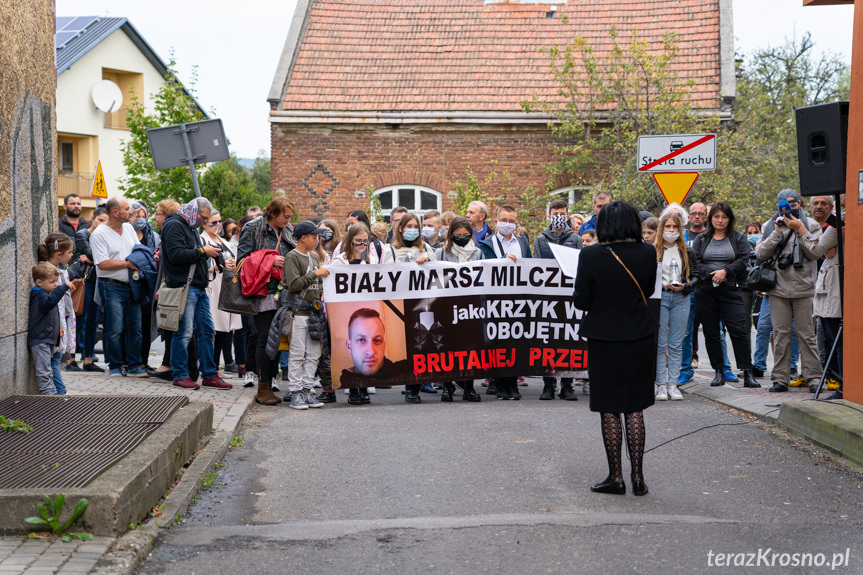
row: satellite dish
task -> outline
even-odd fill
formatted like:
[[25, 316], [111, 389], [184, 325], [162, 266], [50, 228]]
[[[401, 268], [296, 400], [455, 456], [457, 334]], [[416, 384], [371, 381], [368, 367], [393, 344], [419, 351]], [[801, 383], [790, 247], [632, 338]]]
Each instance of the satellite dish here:
[[123, 94], [120, 88], [113, 82], [109, 80], [102, 80], [93, 86], [91, 97], [96, 107], [104, 113], [110, 113], [118, 111], [122, 107], [123, 101]]

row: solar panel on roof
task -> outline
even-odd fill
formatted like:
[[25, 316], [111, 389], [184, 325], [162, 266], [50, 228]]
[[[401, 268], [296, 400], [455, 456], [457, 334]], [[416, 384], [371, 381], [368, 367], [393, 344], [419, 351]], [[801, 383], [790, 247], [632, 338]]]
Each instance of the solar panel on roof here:
[[62, 30], [67, 25], [76, 19], [76, 17], [56, 17], [56, 25], [58, 32]]
[[68, 26], [66, 31], [71, 31], [75, 30], [78, 31], [82, 30], [88, 26], [92, 22], [98, 18], [90, 15], [85, 17], [76, 17]]
[[67, 32], [58, 32], [55, 36], [55, 47], [59, 47], [63, 45], [77, 34], [77, 32]]

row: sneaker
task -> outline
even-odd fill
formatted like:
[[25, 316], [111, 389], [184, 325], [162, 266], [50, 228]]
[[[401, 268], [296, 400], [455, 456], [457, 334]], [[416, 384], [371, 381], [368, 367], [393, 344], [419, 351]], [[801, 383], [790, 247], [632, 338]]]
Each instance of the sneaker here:
[[226, 379], [231, 379], [235, 376], [234, 375], [228, 372], [219, 371], [218, 374], [223, 380]]
[[82, 369], [77, 362], [73, 361], [71, 361], [66, 365], [65, 370], [65, 371], [74, 372], [78, 372], [82, 371]]
[[108, 374], [110, 376], [123, 376], [124, 374], [122, 369], [120, 368], [114, 368], [110, 370]]
[[290, 403], [290, 408], [300, 410], [307, 410], [310, 406], [306, 403], [304, 394], [301, 392], [292, 392], [285, 396], [285, 401]]
[[374, 387], [368, 387], [367, 389], [367, 393], [370, 394], [376, 394], [376, 388]]
[[694, 376], [695, 375], [686, 373], [681, 372], [678, 378], [678, 385], [682, 385], [692, 381], [692, 380]]
[[826, 380], [826, 386], [828, 390], [834, 391], [839, 390], [841, 385], [839, 381], [834, 378], [831, 377]]
[[585, 382], [583, 386], [583, 390], [582, 391], [583, 395], [589, 396], [590, 394], [590, 386], [589, 382]]
[[83, 371], [88, 372], [103, 372], [106, 370], [99, 366], [94, 362], [90, 363], [84, 363], [83, 367]]
[[679, 389], [675, 386], [669, 385], [668, 388], [668, 396], [670, 400], [682, 400], [683, 396]]
[[280, 388], [277, 381], [277, 378], [273, 378], [271, 386], [272, 391], [275, 392], [279, 392]]
[[490, 381], [489, 379], [485, 379], [481, 384], [482, 387], [488, 387], [490, 383]]
[[664, 385], [656, 385], [655, 388], [655, 400], [660, 401], [664, 401], [668, 399], [668, 386]]
[[431, 384], [427, 383], [426, 384], [422, 384], [420, 387], [420, 391], [427, 393], [435, 394], [438, 392], [437, 391]]
[[225, 366], [223, 371], [226, 373], [230, 373], [234, 374], [238, 373], [238, 368], [237, 363], [233, 362], [226, 365]]
[[121, 376], [123, 377], [127, 377], [128, 373], [128, 369], [127, 366], [123, 366], [121, 369]]
[[147, 372], [143, 369], [139, 365], [128, 370], [126, 374], [129, 377], [134, 377], [139, 378], [148, 377]]
[[256, 387], [258, 383], [258, 379], [256, 374], [252, 372], [246, 372], [244, 376], [244, 387], [249, 388]]
[[733, 370], [728, 369], [724, 371], [724, 375], [726, 382], [738, 382], [739, 380], [738, 376], [734, 374]]
[[173, 381], [173, 385], [177, 387], [196, 390], [200, 388], [200, 386], [188, 377], [180, 379]]
[[324, 406], [324, 403], [320, 402], [311, 392], [311, 390], [303, 390], [304, 399], [306, 403], [309, 408], [319, 408]]
[[802, 376], [798, 376], [798, 377], [790, 381], [789, 386], [790, 387], [800, 387], [806, 385], [806, 381], [805, 380]]
[[523, 387], [528, 386], [528, 384], [523, 377], [519, 376], [517, 379], [517, 383], [518, 385]]
[[232, 385], [226, 382], [217, 374], [209, 377], [205, 377], [202, 381], [202, 385], [205, 387], [209, 387], [219, 389], [232, 389]]
[[696, 357], [694, 357], [690, 365], [693, 369], [698, 368], [698, 358]]

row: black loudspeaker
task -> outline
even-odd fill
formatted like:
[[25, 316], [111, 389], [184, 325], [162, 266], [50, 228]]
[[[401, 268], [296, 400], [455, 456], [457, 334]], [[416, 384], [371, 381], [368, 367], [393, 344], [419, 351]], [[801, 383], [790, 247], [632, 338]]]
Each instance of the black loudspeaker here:
[[804, 196], [829, 195], [845, 193], [847, 139], [849, 102], [834, 102], [830, 103], [800, 108], [795, 111], [796, 117], [798, 154], [800, 185], [800, 193]]

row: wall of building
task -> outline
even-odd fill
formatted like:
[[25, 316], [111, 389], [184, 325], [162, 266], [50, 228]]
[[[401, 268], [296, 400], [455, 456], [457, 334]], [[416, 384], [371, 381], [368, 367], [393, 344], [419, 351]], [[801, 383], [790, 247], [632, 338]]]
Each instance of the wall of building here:
[[525, 126], [424, 124], [412, 126], [368, 126], [359, 124], [347, 126], [273, 123], [271, 134], [271, 191], [284, 190], [289, 198], [296, 203], [300, 219], [316, 216], [331, 216], [340, 219], [351, 209], [368, 209], [369, 197], [357, 197], [370, 185], [375, 189], [394, 184], [415, 184], [435, 189], [443, 194], [443, 209], [450, 209], [453, 204], [452, 184], [456, 176], [463, 182], [468, 166], [481, 177], [493, 171], [510, 173], [512, 189], [520, 191], [530, 186], [542, 191], [546, 183], [545, 165], [553, 161], [552, 145], [556, 142], [544, 125]]
[[3, 271], [3, 287], [0, 291], [0, 399], [13, 394], [34, 393], [35, 388], [26, 340], [32, 267], [36, 258], [36, 245], [57, 226], [53, 207], [55, 199], [55, 93], [56, 71], [54, 61], [54, 4], [52, 0], [34, 0], [30, 2], [15, 0], [0, 0], [0, 67], [3, 77], [0, 87], [0, 267]]
[[[57, 131], [63, 133], [96, 136], [98, 140], [98, 158], [92, 159], [88, 167], [76, 167], [76, 171], [95, 173], [96, 160], [101, 160], [109, 196], [120, 195], [118, 185], [125, 172], [122, 162], [122, 144], [129, 136], [129, 131], [103, 128], [103, 113], [96, 108], [91, 95], [93, 85], [103, 79], [103, 68], [143, 75], [143, 94], [137, 94], [138, 98], [145, 103], [145, 109], [152, 110], [153, 102], [151, 96], [157, 92], [164, 80], [159, 73], [129, 38], [122, 29], [118, 29], [75, 63], [57, 78]], [[120, 86], [126, 98], [122, 105], [129, 106], [131, 102], [126, 95], [128, 86]]]

